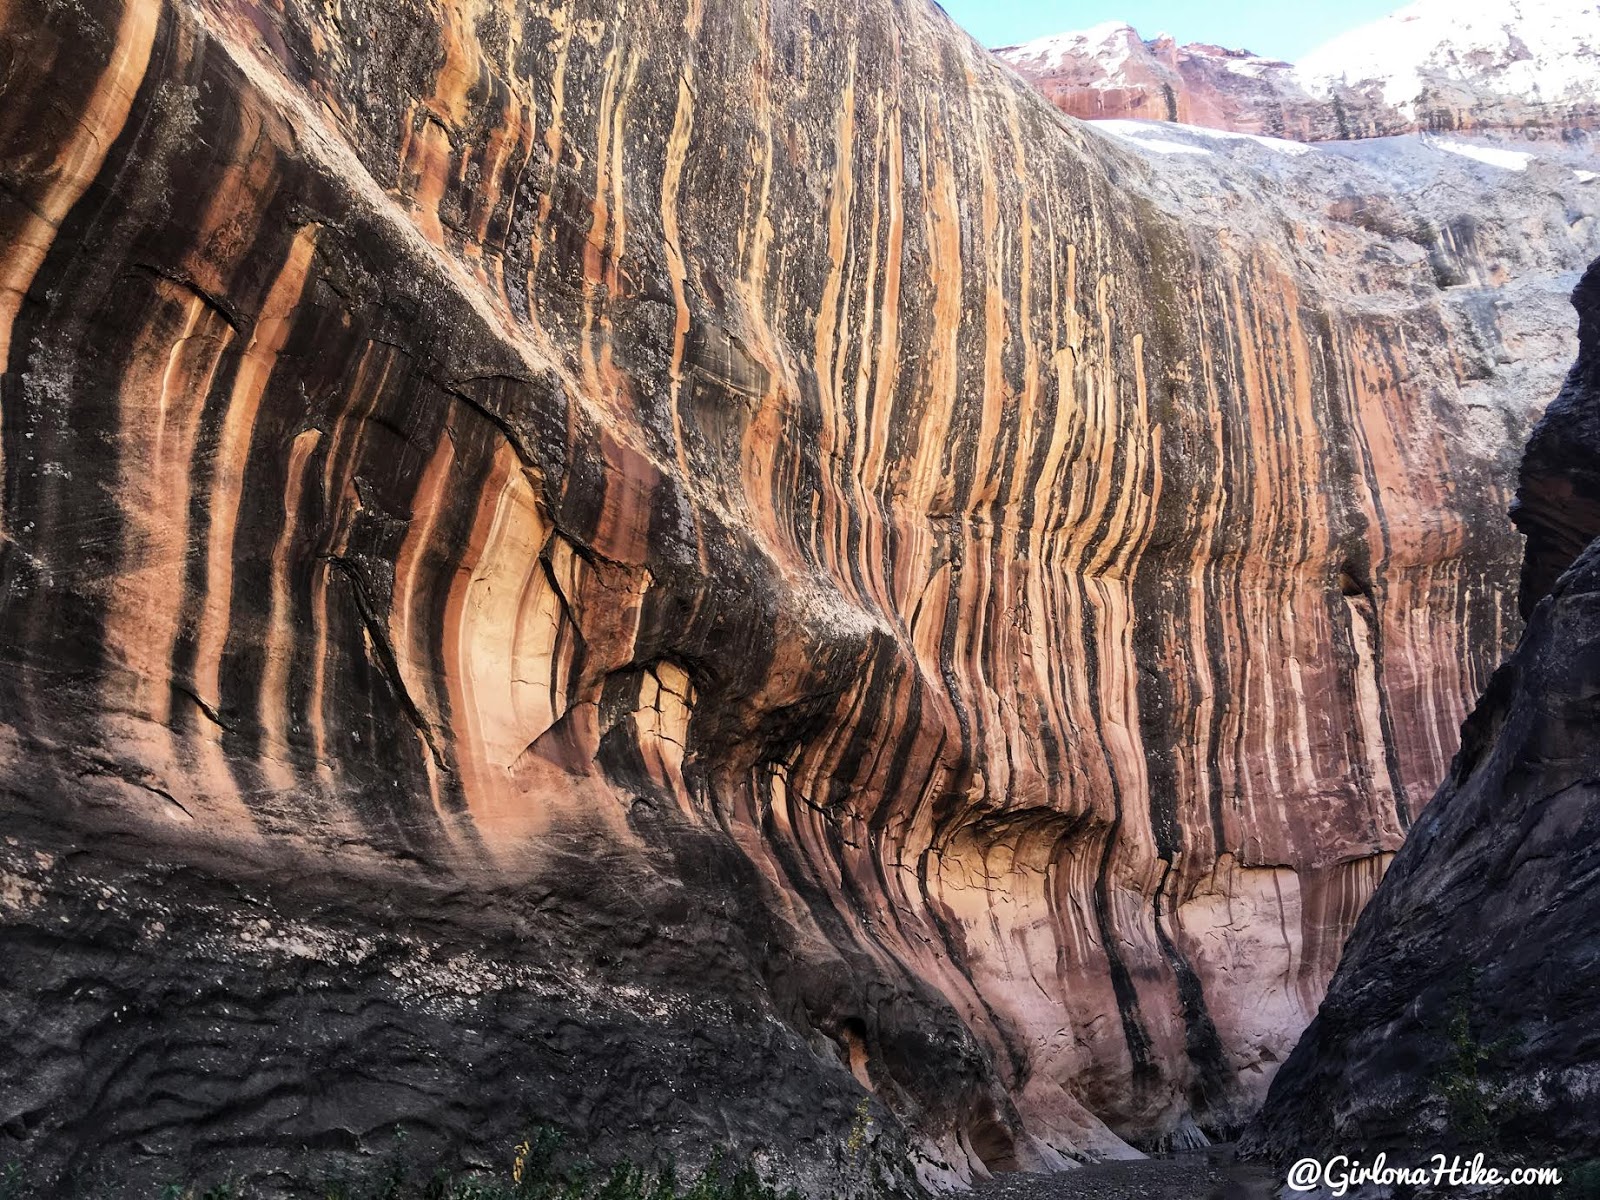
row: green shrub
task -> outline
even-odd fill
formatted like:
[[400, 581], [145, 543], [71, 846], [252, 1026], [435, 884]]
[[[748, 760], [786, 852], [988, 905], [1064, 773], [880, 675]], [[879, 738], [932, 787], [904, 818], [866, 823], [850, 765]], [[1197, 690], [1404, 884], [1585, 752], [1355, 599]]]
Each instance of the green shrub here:
[[1600, 1160], [1591, 1160], [1586, 1162], [1569, 1165], [1563, 1169], [1563, 1181], [1556, 1194], [1563, 1200], [1600, 1200]]
[[1509, 1066], [1521, 1039], [1516, 1032], [1486, 1044], [1477, 1035], [1473, 1013], [1478, 973], [1470, 968], [1462, 975], [1449, 1005], [1446, 1025], [1447, 1053], [1434, 1081], [1436, 1092], [1444, 1102], [1449, 1131], [1465, 1144], [1485, 1148], [1498, 1147], [1500, 1131], [1508, 1120], [1516, 1115], [1519, 1107], [1510, 1090], [1499, 1081], [1509, 1073]]

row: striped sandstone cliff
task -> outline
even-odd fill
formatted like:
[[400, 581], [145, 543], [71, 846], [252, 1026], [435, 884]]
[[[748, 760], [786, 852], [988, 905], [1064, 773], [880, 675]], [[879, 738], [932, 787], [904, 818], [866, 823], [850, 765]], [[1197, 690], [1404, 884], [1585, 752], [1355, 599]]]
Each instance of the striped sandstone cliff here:
[[810, 1187], [821, 1163], [937, 1182], [1193, 1139], [1238, 1125], [1316, 1007], [1347, 932], [1455, 749], [1455, 727], [1515, 632], [1516, 548], [1501, 519], [1530, 404], [1505, 385], [1553, 332], [1495, 306], [1506, 277], [1559, 271], [1595, 229], [1587, 193], [1485, 201], [1466, 174], [1437, 193], [1512, 220], [1416, 230], [1371, 193], [1295, 207], [1247, 166], [1182, 178], [1056, 114], [927, 4], [844, 0], [796, 6], [753, 0], [346, 0], [7, 0], [0, 4], [0, 777], [5, 815], [0, 1022], [18, 1053], [0, 1062], [0, 1155], [31, 1161], [63, 1196], [241, 1169], [276, 1187], [327, 1160], [358, 1168], [404, 1128], [408, 1153], [493, 1161], [533, 1121], [618, 1153], [733, 1145]]
[[1600, 809], [1597, 803], [1596, 677], [1600, 670], [1600, 494], [1594, 466], [1600, 459], [1600, 267], [1597, 261], [1574, 292], [1580, 340], [1577, 362], [1531, 438], [1521, 466], [1515, 516], [1528, 541], [1519, 600], [1529, 624], [1515, 652], [1493, 677], [1463, 729], [1463, 748], [1360, 921], [1344, 953], [1326, 1001], [1274, 1084], [1247, 1142], [1255, 1152], [1280, 1158], [1337, 1151], [1388, 1152], [1396, 1165], [1413, 1166], [1435, 1152], [1482, 1153], [1506, 1171], [1519, 1164], [1558, 1165], [1568, 1183], [1600, 1149], [1592, 1103], [1600, 1077], [1600, 1033], [1595, 1018], [1600, 968], [1593, 950], [1600, 935]]

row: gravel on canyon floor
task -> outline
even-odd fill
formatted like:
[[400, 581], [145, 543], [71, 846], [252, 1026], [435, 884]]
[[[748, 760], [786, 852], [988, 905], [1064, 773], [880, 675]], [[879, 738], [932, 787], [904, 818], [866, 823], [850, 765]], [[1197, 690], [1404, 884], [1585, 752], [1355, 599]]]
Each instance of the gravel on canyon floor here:
[[1257, 1164], [1220, 1164], [1201, 1154], [1103, 1163], [1071, 1171], [1048, 1174], [1009, 1173], [975, 1184], [974, 1194], [982, 1200], [1075, 1200], [1082, 1197], [1098, 1200], [1269, 1200], [1280, 1181], [1271, 1169]]

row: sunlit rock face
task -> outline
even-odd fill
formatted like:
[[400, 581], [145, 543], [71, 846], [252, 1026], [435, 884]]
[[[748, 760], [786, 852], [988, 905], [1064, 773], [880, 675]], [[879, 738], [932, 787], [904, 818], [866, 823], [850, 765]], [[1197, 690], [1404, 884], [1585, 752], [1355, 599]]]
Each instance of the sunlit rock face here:
[[0, 1019], [21, 1054], [0, 1062], [0, 1153], [37, 1162], [65, 1196], [105, 1181], [368, 1163], [405, 1128], [405, 1153], [498, 1161], [529, 1122], [553, 1122], [606, 1153], [748, 1149], [806, 1187], [844, 1167], [936, 1182], [1192, 1140], [1247, 1116], [1322, 995], [1341, 943], [1455, 748], [1457, 723], [1515, 633], [1516, 547], [1501, 517], [1532, 404], [1519, 375], [1571, 357], [1535, 285], [1594, 252], [1594, 200], [1554, 166], [1534, 200], [1470, 162], [1442, 169], [1420, 234], [1374, 167], [1351, 183], [1332, 160], [1186, 159], [1178, 166], [1065, 121], [928, 5], [871, 0], [404, 4], [13, 0], [0, 11], [9, 91], [0, 112], [0, 475], [0, 685], [6, 826]]
[[1059, 34], [996, 50], [996, 55], [1032, 84], [1061, 111], [1085, 119], [1140, 119], [1165, 121], [1304, 140], [1334, 135], [1331, 112], [1321, 113], [1322, 104], [1302, 85], [1291, 63], [1205, 44], [1180, 45], [1165, 33], [1147, 41], [1130, 25], [1111, 21], [1087, 30]]
[[1163, 120], [1306, 141], [1379, 137], [1405, 133], [1498, 130], [1549, 137], [1600, 127], [1600, 6], [1589, 0], [1418, 0], [1381, 19], [1336, 37], [1295, 64], [1207, 44], [1178, 45], [1167, 34], [1145, 41], [1131, 26], [1114, 22], [999, 49], [996, 53], [1063, 111], [1079, 117]]
[[1600, 1147], [1593, 1115], [1600, 1060], [1600, 970], [1594, 950], [1600, 935], [1600, 808], [1597, 795], [1596, 680], [1600, 672], [1600, 515], [1593, 491], [1596, 417], [1600, 412], [1600, 267], [1597, 262], [1575, 294], [1582, 344], [1577, 366], [1528, 445], [1516, 510], [1529, 539], [1522, 594], [1528, 629], [1464, 725], [1462, 750], [1357, 926], [1318, 1016], [1278, 1077], [1247, 1142], [1253, 1150], [1282, 1156], [1389, 1149], [1406, 1166], [1434, 1151], [1483, 1152], [1489, 1161], [1568, 1165], [1593, 1158]]

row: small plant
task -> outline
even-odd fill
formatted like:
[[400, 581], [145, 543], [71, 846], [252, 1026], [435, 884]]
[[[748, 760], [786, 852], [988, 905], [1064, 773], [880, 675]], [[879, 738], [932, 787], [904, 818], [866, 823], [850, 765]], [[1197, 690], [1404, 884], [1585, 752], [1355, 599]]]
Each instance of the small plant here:
[[1590, 1160], [1585, 1162], [1572, 1164], [1563, 1169], [1563, 1181], [1555, 1194], [1563, 1200], [1600, 1200], [1600, 1160]]
[[[246, 1193], [244, 1185], [230, 1178], [201, 1190], [196, 1186], [188, 1186], [176, 1183], [168, 1183], [160, 1192], [160, 1200], [244, 1200]], [[9, 1200], [9, 1195], [0, 1187], [0, 1200]]]
[[863, 1096], [857, 1106], [851, 1129], [845, 1144], [847, 1152], [852, 1160], [857, 1160], [865, 1150], [873, 1125], [870, 1113], [870, 1100]]
[[1446, 1030], [1449, 1052], [1437, 1080], [1437, 1092], [1444, 1101], [1449, 1128], [1463, 1143], [1478, 1146], [1497, 1145], [1499, 1131], [1514, 1104], [1506, 1089], [1493, 1080], [1520, 1039], [1514, 1033], [1487, 1045], [1479, 1040], [1472, 1026], [1472, 1002], [1477, 974], [1469, 970], [1451, 1002]]
[[1332, 105], [1335, 117], [1339, 140], [1350, 140], [1352, 136], [1351, 128], [1349, 124], [1347, 111], [1339, 96], [1335, 95], [1332, 99]]
[[521, 1184], [523, 1177], [528, 1156], [531, 1150], [531, 1142], [526, 1139], [515, 1147], [516, 1151], [512, 1174], [514, 1183]]

